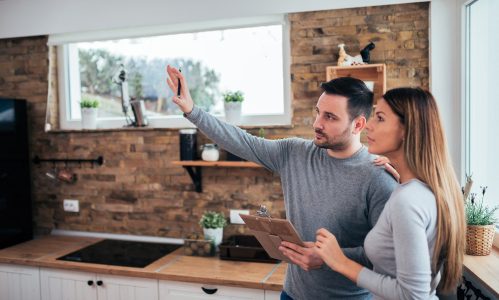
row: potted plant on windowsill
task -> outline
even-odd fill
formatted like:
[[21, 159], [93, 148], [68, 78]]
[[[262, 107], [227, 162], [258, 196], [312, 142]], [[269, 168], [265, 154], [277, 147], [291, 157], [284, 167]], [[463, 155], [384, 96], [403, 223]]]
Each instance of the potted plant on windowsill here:
[[241, 106], [244, 99], [244, 94], [240, 91], [230, 92], [230, 91], [223, 94], [224, 100], [224, 108], [226, 121], [231, 124], [236, 124], [240, 122], [241, 114]]
[[81, 114], [82, 125], [82, 129], [96, 129], [97, 127], [97, 116], [99, 103], [98, 100], [85, 99], [80, 102]]
[[483, 202], [487, 187], [487, 186], [480, 187], [481, 191], [481, 200], [477, 200], [477, 193], [470, 193], [473, 182], [471, 176], [466, 175], [466, 185], [463, 189], [463, 193], [465, 202], [465, 211], [467, 224], [466, 241], [466, 254], [471, 255], [482, 256], [489, 255], [491, 252], [495, 231], [495, 227], [494, 223], [498, 220], [494, 216], [495, 212], [499, 209], [499, 206], [491, 207], [486, 206]]
[[216, 247], [221, 243], [223, 235], [223, 229], [227, 223], [223, 213], [221, 213], [210, 211], [206, 211], [200, 219], [199, 223], [203, 228], [205, 239], [211, 239]]

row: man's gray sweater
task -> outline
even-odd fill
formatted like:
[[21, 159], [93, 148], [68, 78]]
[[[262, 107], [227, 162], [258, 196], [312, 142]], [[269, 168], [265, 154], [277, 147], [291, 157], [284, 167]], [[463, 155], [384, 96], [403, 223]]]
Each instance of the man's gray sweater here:
[[[220, 121], [197, 107], [186, 117], [192, 122], [207, 136], [223, 148], [232, 153], [248, 160], [253, 161], [280, 175], [284, 195], [287, 218], [292, 222], [304, 241], [315, 241], [315, 234], [318, 229], [325, 228], [333, 233], [347, 256], [366, 266], [371, 266], [366, 259], [362, 245], [367, 234], [375, 224], [384, 206], [396, 184], [395, 180], [382, 168], [373, 166], [373, 158], [364, 147], [347, 159], [339, 159], [329, 156], [326, 149], [319, 148], [312, 141], [296, 138], [277, 140], [266, 140], [249, 134], [239, 128]], [[368, 291], [359, 287], [345, 277], [333, 271], [324, 264], [320, 269], [305, 271], [293, 264], [289, 263], [284, 286], [286, 293], [294, 299], [371, 299]]]

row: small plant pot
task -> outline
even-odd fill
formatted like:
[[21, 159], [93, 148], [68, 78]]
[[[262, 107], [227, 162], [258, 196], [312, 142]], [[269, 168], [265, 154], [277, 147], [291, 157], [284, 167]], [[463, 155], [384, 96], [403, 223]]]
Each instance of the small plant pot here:
[[240, 122], [241, 116], [241, 102], [224, 102], [225, 120], [229, 123], [234, 125]]
[[203, 228], [204, 237], [205, 239], [209, 239], [213, 241], [215, 248], [219, 246], [221, 244], [223, 235], [223, 228], [218, 228], [214, 229], [208, 228]]
[[479, 256], [485, 256], [491, 253], [495, 231], [495, 225], [468, 225], [466, 235], [466, 254], [470, 255]]
[[81, 111], [82, 129], [97, 129], [97, 112], [98, 112], [96, 108], [82, 108]]

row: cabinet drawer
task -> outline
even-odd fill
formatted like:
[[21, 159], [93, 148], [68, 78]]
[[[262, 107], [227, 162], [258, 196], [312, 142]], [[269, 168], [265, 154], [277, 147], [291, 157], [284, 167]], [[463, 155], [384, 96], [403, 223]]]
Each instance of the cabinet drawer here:
[[197, 283], [189, 283], [170, 281], [165, 281], [159, 280], [159, 290], [160, 300], [168, 300], [172, 299], [179, 300], [204, 299], [239, 299], [264, 300], [264, 290], [244, 288], [223, 286], [224, 285], [215, 285], [207, 284], [205, 285]]

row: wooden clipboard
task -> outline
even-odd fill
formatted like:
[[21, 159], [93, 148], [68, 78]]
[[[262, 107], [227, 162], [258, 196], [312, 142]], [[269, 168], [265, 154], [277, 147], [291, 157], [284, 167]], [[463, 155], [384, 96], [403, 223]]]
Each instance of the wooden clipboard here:
[[259, 216], [239, 214], [240, 216], [249, 228], [250, 228], [251, 232], [257, 239], [269, 255], [273, 258], [288, 262], [292, 262], [278, 249], [282, 241], [287, 241], [304, 247], [305, 245], [298, 233], [290, 221], [283, 219], [279, 219]]

